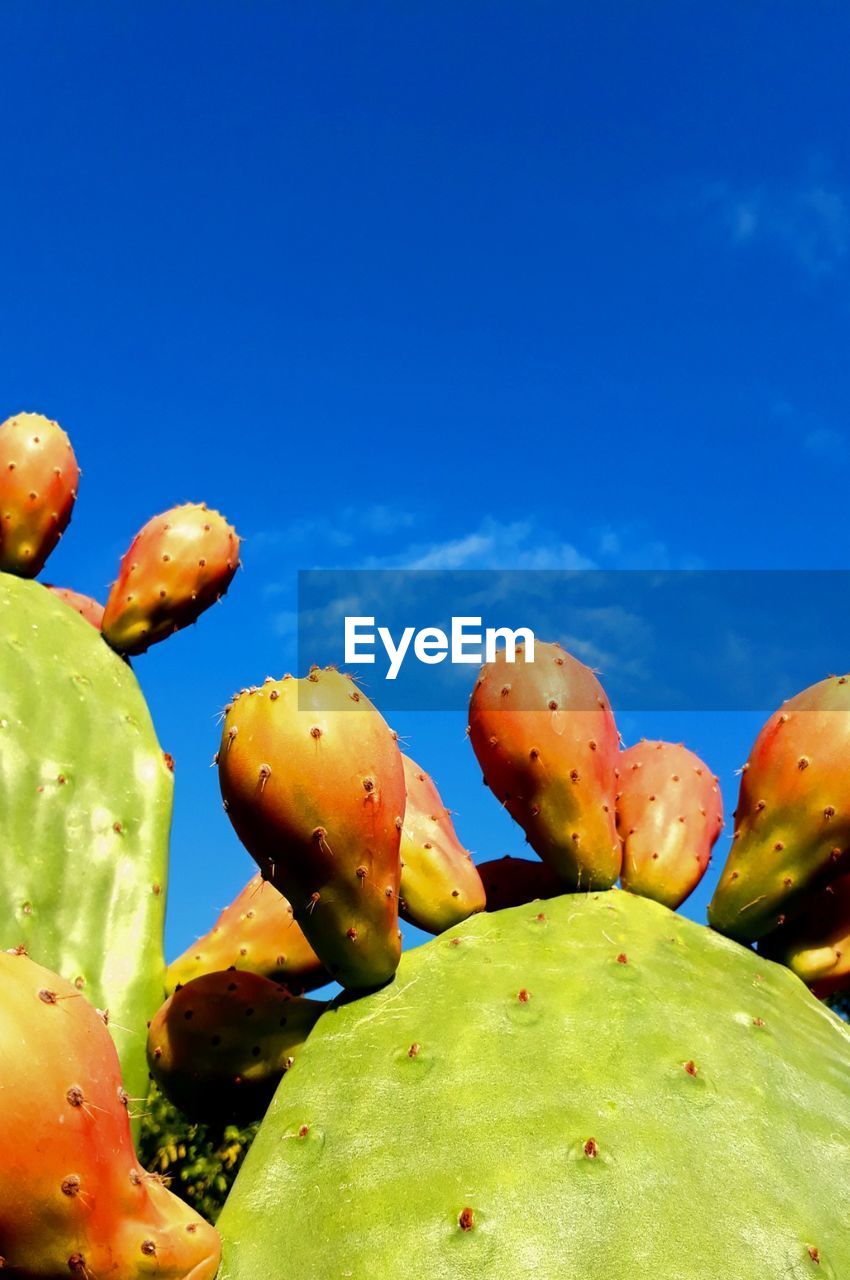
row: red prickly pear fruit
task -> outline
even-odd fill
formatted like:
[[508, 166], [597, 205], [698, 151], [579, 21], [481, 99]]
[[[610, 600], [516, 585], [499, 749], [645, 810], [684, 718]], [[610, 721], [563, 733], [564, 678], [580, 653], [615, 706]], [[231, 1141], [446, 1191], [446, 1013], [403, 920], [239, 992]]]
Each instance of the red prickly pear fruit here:
[[170, 995], [178, 985], [184, 985], [205, 974], [225, 970], [254, 973], [286, 986], [295, 995], [319, 987], [330, 981], [330, 976], [294, 919], [292, 906], [284, 896], [258, 873], [219, 917], [211, 930], [169, 966], [166, 976], [166, 991]]
[[404, 767], [396, 739], [377, 710], [349, 677], [335, 670], [314, 668], [305, 679], [270, 680], [235, 697], [226, 713], [218, 759], [220, 783], [225, 806], [236, 832], [265, 875], [290, 901], [297, 921], [328, 971], [346, 988], [370, 988], [388, 982], [398, 966], [401, 943], [398, 922], [401, 829], [405, 803]]
[[790, 968], [822, 1000], [850, 989], [850, 874], [844, 874], [831, 883], [812, 893], [800, 915], [784, 927], [777, 930], [760, 944], [759, 950]]
[[118, 1057], [104, 1020], [74, 987], [18, 952], [0, 954], [0, 1044], [0, 1092], [5, 1101], [3, 1120], [3, 1155], [0, 1161], [0, 1255], [9, 1276], [27, 1278], [77, 1275], [95, 1280], [110, 1277], [137, 1280], [154, 1275], [160, 1280], [213, 1280], [221, 1252], [217, 1231], [138, 1165], [131, 1138], [128, 1099], [122, 1087]]
[[600, 890], [614, 885], [620, 873], [621, 847], [615, 819], [616, 769], [620, 740], [605, 692], [593, 672], [556, 644], [535, 643], [533, 662], [527, 660], [524, 647], [517, 648], [516, 663], [508, 664], [504, 651], [482, 668], [470, 701], [469, 735], [487, 784], [523, 829], [532, 848], [562, 879], [565, 890]]
[[291, 995], [284, 987], [256, 974], [227, 971], [203, 975], [177, 990], [160, 1009], [150, 1024], [148, 1040], [148, 1065], [158, 1086], [189, 1118], [210, 1124], [218, 1121], [246, 1123], [262, 1117], [278, 1085], [325, 1007], [324, 1002]]
[[746, 943], [761, 939], [805, 907], [810, 891], [834, 879], [846, 869], [850, 858], [850, 711], [850, 676], [833, 676], [810, 687], [784, 703], [760, 731], [742, 774], [732, 847], [708, 912], [713, 928]]
[[192, 623], [226, 592], [239, 565], [239, 537], [223, 516], [203, 505], [183, 504], [153, 518], [138, 532], [122, 560], [119, 574], [109, 594], [103, 620], [103, 634], [108, 643], [120, 653], [130, 655], [143, 653], [151, 646]]
[[620, 753], [617, 807], [618, 826], [623, 844], [622, 886], [630, 892], [653, 899], [674, 910], [693, 892], [708, 867], [712, 849], [723, 827], [723, 808], [719, 782], [702, 760], [681, 744], [645, 740]]
[[45, 584], [50, 592], [77, 612], [97, 630], [101, 630], [104, 608], [101, 604], [91, 597], [68, 588]]
[[540, 899], [547, 899], [559, 896], [565, 892], [564, 884], [558, 875], [548, 866], [536, 858], [528, 859], [507, 855], [478, 865], [478, 871], [485, 888], [487, 903], [486, 909], [491, 912], [527, 904]]
[[400, 849], [401, 863], [400, 914], [405, 920], [432, 934], [438, 934], [485, 908], [486, 899], [483, 885], [470, 853], [460, 844], [450, 816], [432, 779], [411, 758], [402, 755], [406, 788], [406, 804]]
[[26, 578], [35, 577], [41, 570], [69, 523], [77, 493], [80, 472], [69, 438], [58, 424], [39, 414], [22, 413], [6, 420], [0, 427], [0, 569]]

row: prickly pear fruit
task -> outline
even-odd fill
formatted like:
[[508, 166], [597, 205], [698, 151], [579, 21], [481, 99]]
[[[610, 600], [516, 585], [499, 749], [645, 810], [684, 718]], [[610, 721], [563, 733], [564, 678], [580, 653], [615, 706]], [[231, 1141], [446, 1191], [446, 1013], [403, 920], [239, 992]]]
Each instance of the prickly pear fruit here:
[[332, 980], [294, 919], [292, 906], [284, 896], [258, 873], [249, 882], [233, 902], [221, 913], [212, 929], [169, 966], [166, 976], [166, 991], [170, 995], [178, 985], [184, 985], [205, 974], [231, 969], [258, 974], [286, 986], [290, 993], [299, 994], [323, 985]]
[[613, 715], [601, 685], [592, 671], [556, 644], [535, 643], [533, 662], [527, 661], [525, 648], [519, 647], [514, 665], [507, 662], [504, 651], [482, 668], [470, 700], [469, 737], [489, 787], [523, 829], [531, 846], [561, 877], [565, 887], [588, 891], [612, 886], [620, 875], [621, 847], [615, 820], [616, 768], [620, 743]]
[[131, 655], [145, 652], [150, 646], [190, 624], [225, 593], [239, 565], [239, 538], [223, 516], [201, 504], [186, 504], [171, 509], [151, 519], [136, 536], [122, 559], [119, 575], [110, 592], [103, 619], [103, 635], [110, 645], [120, 653]]
[[405, 920], [430, 933], [437, 934], [485, 908], [485, 891], [471, 855], [460, 843], [450, 816], [432, 779], [411, 759], [403, 754], [406, 789], [406, 804], [400, 849], [401, 865], [400, 914]]
[[787, 925], [768, 936], [759, 947], [770, 957], [786, 965], [822, 999], [850, 989], [850, 874], [844, 874], [831, 883], [811, 893], [801, 914]]
[[[846, 1207], [850, 1193], [850, 1031], [788, 971], [643, 897], [610, 892], [574, 895], [498, 913], [481, 913], [403, 957], [395, 984], [324, 1014], [273, 1101], [218, 1223], [224, 1244], [220, 1280], [288, 1280], [292, 1277], [424, 1277], [445, 1280], [846, 1280], [850, 1267]], [[322, 1223], [321, 1256], [317, 1258], [317, 1224]]]
[[536, 858], [527, 859], [506, 855], [478, 865], [478, 871], [485, 888], [487, 911], [497, 911], [529, 903], [539, 899], [547, 899], [561, 895], [563, 891], [563, 884], [560, 878], [551, 868]]
[[0, 570], [31, 578], [39, 573], [69, 523], [77, 493], [80, 473], [70, 440], [58, 424], [39, 414], [21, 413], [5, 421], [0, 427]]
[[620, 754], [617, 807], [618, 825], [623, 844], [622, 886], [632, 892], [655, 900], [675, 910], [693, 892], [708, 867], [711, 851], [723, 827], [722, 799], [718, 780], [700, 758], [680, 744], [643, 740]]
[[720, 931], [745, 942], [761, 939], [805, 906], [808, 892], [844, 872], [850, 860], [850, 774], [846, 765], [850, 754], [850, 677], [834, 676], [811, 686], [784, 703], [760, 731], [742, 774], [732, 847], [709, 909], [710, 924]]
[[73, 1275], [88, 1280], [138, 1280], [155, 1275], [160, 1280], [213, 1280], [220, 1254], [217, 1232], [137, 1164], [131, 1137], [127, 1096], [123, 1090], [117, 1055], [101, 1016], [74, 987], [21, 954], [0, 953], [0, 1093], [4, 1099], [2, 1155], [0, 1162], [0, 1255], [5, 1273], [25, 1280]]
[[45, 584], [54, 595], [72, 608], [99, 631], [102, 626], [104, 607], [90, 596], [75, 591], [71, 589]]
[[275, 1090], [325, 1006], [323, 1002], [290, 995], [284, 987], [256, 974], [229, 971], [205, 974], [177, 990], [159, 1010], [148, 1031], [148, 1063], [157, 1085], [188, 1117], [204, 1121], [253, 1121], [263, 1114]]
[[391, 979], [399, 960], [398, 902], [400, 873], [399, 849], [405, 801], [404, 767], [396, 739], [377, 710], [348, 677], [335, 670], [314, 668], [304, 680], [287, 677], [238, 694], [226, 711], [218, 760], [222, 797], [235, 830], [267, 878], [290, 900], [296, 920], [329, 972], [345, 987], [374, 987]]

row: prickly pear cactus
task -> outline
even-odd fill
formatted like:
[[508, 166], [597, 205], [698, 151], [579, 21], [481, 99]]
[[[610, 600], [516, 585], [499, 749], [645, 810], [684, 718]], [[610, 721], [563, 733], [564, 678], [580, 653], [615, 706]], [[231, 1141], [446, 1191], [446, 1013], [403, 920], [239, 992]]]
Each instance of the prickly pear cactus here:
[[219, 1222], [225, 1248], [220, 1280], [342, 1280], [415, 1274], [433, 1280], [559, 1280], [570, 1275], [586, 1280], [840, 1280], [850, 1274], [850, 1243], [845, 1208], [850, 1191], [850, 1032], [786, 970], [651, 901], [616, 891], [567, 897], [473, 918], [405, 957], [391, 986], [325, 1013], [278, 1092]]
[[107, 646], [91, 624], [40, 584], [3, 574], [0, 578], [0, 949], [24, 946], [35, 961], [61, 974], [99, 1008], [109, 1012], [110, 1027], [119, 1050], [126, 1089], [135, 1100], [147, 1095], [147, 1076], [143, 1027], [161, 1003], [165, 981], [162, 942], [173, 775], [158, 743], [146, 704], [130, 667]]

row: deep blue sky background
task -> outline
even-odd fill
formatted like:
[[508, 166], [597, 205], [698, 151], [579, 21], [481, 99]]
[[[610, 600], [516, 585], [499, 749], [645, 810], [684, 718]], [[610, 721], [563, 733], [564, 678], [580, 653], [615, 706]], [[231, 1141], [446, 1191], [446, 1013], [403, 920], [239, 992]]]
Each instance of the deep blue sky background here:
[[[611, 3], [7, 4], [0, 15], [0, 265], [0, 417], [26, 407], [56, 416], [71, 433], [85, 472], [77, 515], [46, 576], [101, 596], [133, 531], [151, 514], [186, 498], [221, 506], [245, 536], [244, 568], [223, 607], [136, 664], [165, 745], [178, 759], [169, 949], [172, 955], [205, 928], [252, 871], [219, 806], [215, 774], [216, 712], [234, 688], [293, 666], [293, 580], [298, 567], [375, 564], [492, 567], [845, 567], [849, 465], [850, 97], [846, 72], [850, 11], [843, 3]], [[483, 788], [458, 716], [396, 717], [413, 753], [436, 774], [466, 842], [483, 857], [521, 848], [521, 838]], [[623, 736], [682, 737], [721, 773], [730, 812], [741, 764], [760, 716], [624, 716]]]

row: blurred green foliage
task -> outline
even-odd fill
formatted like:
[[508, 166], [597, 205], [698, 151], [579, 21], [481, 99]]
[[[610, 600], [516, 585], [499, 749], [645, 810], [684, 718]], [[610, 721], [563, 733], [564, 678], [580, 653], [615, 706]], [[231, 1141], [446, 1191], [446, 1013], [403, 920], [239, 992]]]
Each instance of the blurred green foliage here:
[[189, 1121], [153, 1085], [143, 1119], [139, 1150], [140, 1163], [149, 1171], [163, 1177], [170, 1189], [210, 1222], [215, 1223], [259, 1126], [256, 1122], [244, 1128], [233, 1125], [221, 1126], [197, 1124]]
[[846, 1021], [850, 1022], [850, 992], [845, 992], [830, 998], [827, 1002], [834, 1011]]

